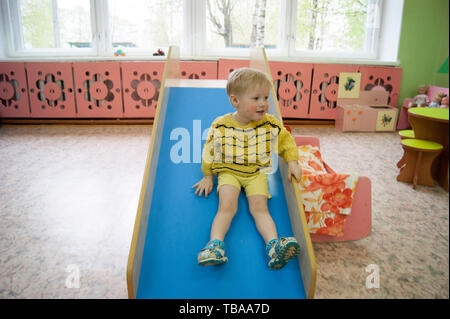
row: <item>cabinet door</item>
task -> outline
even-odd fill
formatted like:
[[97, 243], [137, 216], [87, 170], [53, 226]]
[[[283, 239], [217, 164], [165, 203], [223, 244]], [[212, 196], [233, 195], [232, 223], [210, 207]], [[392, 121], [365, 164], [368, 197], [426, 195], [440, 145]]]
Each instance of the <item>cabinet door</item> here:
[[248, 60], [244, 60], [224, 59], [219, 59], [218, 64], [218, 76], [217, 78], [221, 80], [226, 80], [231, 72], [236, 69], [244, 67], [249, 67], [250, 65], [250, 61]]
[[339, 82], [339, 74], [342, 72], [358, 72], [358, 65], [321, 64], [313, 64], [313, 77], [311, 89], [310, 107], [309, 109], [308, 118], [321, 119], [335, 119], [336, 111]]
[[360, 66], [361, 80], [361, 90], [384, 90], [389, 92], [388, 105], [395, 107], [397, 107], [399, 93], [402, 75], [402, 68], [389, 67], [367, 66]]
[[124, 109], [124, 117], [129, 118], [152, 118], [155, 116], [164, 69], [165, 62], [123, 62], [121, 65], [123, 83]]
[[217, 62], [208, 62], [186, 61], [180, 61], [180, 73], [181, 71], [180, 77], [183, 79], [202, 79], [217, 80]]
[[25, 71], [25, 62], [0, 62], [0, 118], [13, 117], [30, 118], [30, 112], [28, 98], [27, 85]]
[[312, 64], [304, 63], [276, 62], [270, 62], [270, 69], [281, 113], [283, 118], [304, 118], [308, 117], [308, 111], [310, 99]]
[[28, 76], [28, 83], [31, 114], [31, 118], [76, 118], [73, 76], [72, 75], [72, 63], [38, 62], [30, 62], [25, 64]]
[[73, 64], [76, 87], [77, 109], [77, 117], [82, 118], [119, 118], [123, 117], [123, 111], [122, 94], [120, 72], [120, 64], [116, 62], [88, 62], [84, 63], [75, 63]]

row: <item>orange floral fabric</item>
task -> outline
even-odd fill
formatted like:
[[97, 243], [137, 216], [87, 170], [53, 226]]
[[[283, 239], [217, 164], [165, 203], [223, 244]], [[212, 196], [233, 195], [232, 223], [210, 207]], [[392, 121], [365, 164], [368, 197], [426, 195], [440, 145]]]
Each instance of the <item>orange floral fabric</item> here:
[[327, 173], [320, 152], [318, 148], [310, 145], [304, 145], [299, 147], [299, 163], [303, 171], [303, 175], [298, 185], [302, 199], [310, 233], [319, 234], [324, 234], [334, 236], [342, 236], [344, 233], [345, 219], [350, 213], [355, 189], [358, 178], [358, 174], [349, 174]]

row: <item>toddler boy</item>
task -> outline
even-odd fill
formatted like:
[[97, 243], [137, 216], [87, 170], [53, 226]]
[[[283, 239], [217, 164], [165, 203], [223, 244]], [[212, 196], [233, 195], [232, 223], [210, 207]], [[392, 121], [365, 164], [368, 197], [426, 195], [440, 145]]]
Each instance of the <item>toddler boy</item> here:
[[242, 68], [232, 72], [228, 77], [227, 86], [227, 93], [231, 103], [237, 111], [216, 118], [210, 128], [208, 137], [203, 149], [202, 170], [204, 177], [191, 188], [196, 188], [195, 193], [200, 196], [204, 193], [206, 198], [213, 188], [213, 175], [218, 174], [218, 183], [217, 190], [219, 197], [219, 207], [211, 228], [210, 240], [198, 255], [198, 264], [203, 265], [212, 265], [226, 263], [224, 238], [237, 211], [237, 207], [241, 186], [245, 189], [250, 211], [258, 230], [266, 244], [266, 252], [269, 258], [268, 265], [270, 269], [280, 269], [285, 266], [287, 262], [299, 254], [299, 246], [295, 237], [284, 237], [278, 238], [276, 226], [267, 208], [267, 201], [270, 196], [268, 189], [267, 175], [271, 170], [271, 152], [272, 148], [288, 163], [288, 180], [293, 176], [299, 181], [301, 177], [301, 169], [298, 163], [298, 149], [291, 135], [275, 117], [266, 113], [269, 107], [268, 100], [272, 84], [268, 76], [263, 72], [250, 68]]

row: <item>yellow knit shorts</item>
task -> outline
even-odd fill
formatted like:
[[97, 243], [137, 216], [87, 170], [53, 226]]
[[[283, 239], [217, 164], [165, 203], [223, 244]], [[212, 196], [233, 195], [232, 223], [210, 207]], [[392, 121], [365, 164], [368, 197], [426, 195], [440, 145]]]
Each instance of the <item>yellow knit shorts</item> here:
[[218, 177], [218, 181], [217, 192], [219, 192], [220, 187], [223, 185], [233, 185], [239, 189], [244, 188], [247, 196], [258, 195], [264, 195], [271, 199], [271, 196], [268, 190], [268, 183], [267, 174], [260, 174], [253, 176], [248, 177], [244, 177], [236, 175], [229, 173], [219, 173]]

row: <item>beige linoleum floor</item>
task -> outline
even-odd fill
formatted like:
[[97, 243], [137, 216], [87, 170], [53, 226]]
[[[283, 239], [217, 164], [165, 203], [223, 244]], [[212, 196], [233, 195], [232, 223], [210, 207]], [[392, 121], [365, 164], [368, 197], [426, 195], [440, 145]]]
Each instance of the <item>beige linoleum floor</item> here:
[[[14, 126], [0, 126], [0, 298], [127, 298], [126, 277], [126, 265], [152, 126], [58, 126], [46, 125]], [[372, 233], [368, 238], [346, 243], [314, 243], [318, 269], [316, 298], [449, 298], [449, 195], [440, 187], [419, 187], [414, 191], [410, 185], [396, 182], [397, 169], [395, 165], [402, 154], [396, 133], [340, 133], [331, 128], [294, 127], [294, 134], [319, 136], [323, 158], [337, 172], [353, 171], [369, 177], [372, 182], [373, 210]], [[376, 264], [379, 270], [379, 288], [366, 288], [366, 266]]]

